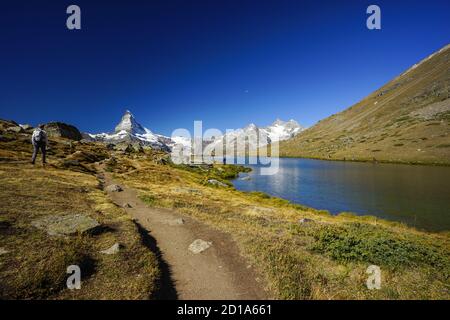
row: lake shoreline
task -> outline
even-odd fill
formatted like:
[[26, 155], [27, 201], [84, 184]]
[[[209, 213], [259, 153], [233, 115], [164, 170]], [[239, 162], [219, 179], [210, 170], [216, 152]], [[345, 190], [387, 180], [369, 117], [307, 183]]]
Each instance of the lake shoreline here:
[[[327, 161], [320, 159], [285, 157], [281, 159], [319, 161], [311, 166], [309, 162], [305, 164], [294, 162], [287, 162], [279, 164], [283, 169], [277, 178], [258, 176], [258, 165], [244, 165], [252, 170], [248, 178], [243, 177], [242, 173], [238, 176], [230, 179], [235, 189], [244, 192], [256, 192], [300, 206], [327, 213], [333, 216], [338, 216], [344, 213], [360, 217], [366, 217], [370, 216], [392, 222], [397, 222], [421, 231], [437, 233], [450, 231], [448, 227], [448, 218], [445, 214], [447, 205], [442, 202], [442, 194], [446, 184], [441, 177], [448, 174], [444, 166], [412, 166], [411, 170], [403, 163], [378, 163], [382, 166], [376, 169], [366, 161]], [[278, 180], [284, 181], [282, 185], [289, 185], [288, 188], [278, 185]], [[438, 206], [433, 204], [436, 199], [441, 199]], [[439, 191], [437, 198], [432, 195]], [[426, 200], [431, 195], [433, 200]], [[292, 171], [294, 167], [299, 173]], [[335, 188], [340, 189], [336, 194]], [[420, 197], [425, 198], [422, 202]], [[356, 165], [359, 162], [362, 166]]]

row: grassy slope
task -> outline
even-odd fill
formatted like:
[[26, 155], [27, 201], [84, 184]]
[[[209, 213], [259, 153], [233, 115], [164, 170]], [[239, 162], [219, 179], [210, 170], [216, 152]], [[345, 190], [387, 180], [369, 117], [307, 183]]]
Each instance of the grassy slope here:
[[371, 160], [394, 162], [442, 164], [450, 164], [450, 46], [447, 47], [413, 69], [401, 75], [353, 106], [341, 112], [323, 120], [294, 138], [280, 144], [280, 156], [320, 158], [324, 159]]
[[[126, 184], [139, 190], [142, 198], [150, 206], [171, 208], [231, 234], [237, 242], [242, 252], [259, 270], [266, 280], [274, 298], [289, 299], [450, 299], [449, 269], [450, 241], [448, 234], [426, 234], [399, 224], [380, 220], [373, 217], [358, 217], [347, 214], [332, 216], [326, 212], [295, 205], [281, 199], [269, 197], [261, 193], [244, 193], [229, 187], [214, 187], [207, 183], [208, 178], [222, 179], [232, 177], [236, 172], [236, 167], [216, 165], [212, 170], [179, 166], [163, 165], [143, 157], [134, 159], [118, 159], [110, 164], [110, 170]], [[365, 285], [367, 277], [366, 269], [372, 263], [382, 267], [382, 290], [368, 290]], [[298, 224], [300, 218], [314, 219], [312, 223]]]
[[[99, 181], [93, 173], [92, 162], [107, 156], [107, 152], [101, 145], [72, 143], [63, 139], [51, 139], [50, 164], [44, 169], [40, 164], [34, 167], [29, 164], [31, 144], [29, 142], [29, 134], [13, 134], [2, 131], [0, 145], [0, 247], [10, 252], [0, 255], [0, 299], [142, 299], [151, 298], [157, 290], [159, 275], [159, 271], [155, 255], [143, 245], [137, 227], [123, 209], [116, 207], [99, 187]], [[49, 215], [62, 215], [68, 213], [82, 213], [95, 219], [101, 223], [102, 227], [99, 232], [92, 234], [81, 234], [62, 238], [50, 236], [30, 225], [32, 220]], [[69, 291], [66, 287], [66, 267], [74, 263], [81, 267], [83, 279], [81, 290]], [[117, 255], [105, 255], [98, 252], [111, 247], [117, 241], [123, 246]]]

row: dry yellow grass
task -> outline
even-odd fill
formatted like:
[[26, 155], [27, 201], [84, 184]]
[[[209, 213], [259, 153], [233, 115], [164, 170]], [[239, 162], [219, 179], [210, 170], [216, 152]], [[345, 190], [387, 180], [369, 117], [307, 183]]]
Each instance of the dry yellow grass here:
[[[142, 199], [152, 206], [169, 207], [231, 234], [240, 246], [241, 251], [263, 274], [273, 296], [282, 299], [449, 299], [449, 262], [450, 242], [447, 234], [427, 234], [397, 223], [380, 220], [374, 217], [359, 217], [351, 215], [332, 216], [325, 212], [294, 205], [282, 199], [272, 198], [260, 193], [246, 193], [227, 188], [211, 186], [204, 182], [210, 177], [221, 179], [217, 174], [218, 170], [204, 171], [159, 164], [143, 159], [119, 159], [112, 168], [116, 177], [129, 186], [140, 190]], [[366, 268], [375, 262], [380, 265], [382, 272], [382, 290], [368, 290], [366, 286]], [[349, 246], [335, 248], [327, 242], [325, 235], [339, 235], [336, 244], [349, 240]], [[299, 225], [300, 218], [308, 218], [315, 221]], [[345, 256], [346, 250], [357, 255], [353, 258]], [[376, 244], [386, 249], [386, 257], [382, 251], [376, 249]], [[359, 242], [359, 247], [351, 245], [351, 241]], [[425, 259], [415, 255], [416, 250], [418, 255], [424, 255]]]
[[[160, 273], [157, 259], [151, 250], [144, 245], [137, 227], [125, 211], [112, 203], [101, 189], [99, 180], [93, 173], [94, 167], [92, 162], [108, 156], [105, 146], [94, 144], [71, 143], [64, 139], [52, 139], [50, 145], [49, 165], [45, 168], [40, 165], [33, 166], [29, 164], [31, 145], [27, 134], [4, 134], [0, 145], [0, 245], [7, 253], [0, 255], [0, 298], [5, 299], [148, 299], [157, 296]], [[66, 214], [82, 214], [98, 221], [101, 226], [94, 231], [63, 237], [51, 236], [33, 226], [32, 221], [37, 218]], [[70, 290], [66, 289], [67, 267], [73, 264], [81, 266], [82, 284], [81, 290]], [[106, 255], [99, 252], [110, 247], [117, 242], [122, 246], [118, 254]]]

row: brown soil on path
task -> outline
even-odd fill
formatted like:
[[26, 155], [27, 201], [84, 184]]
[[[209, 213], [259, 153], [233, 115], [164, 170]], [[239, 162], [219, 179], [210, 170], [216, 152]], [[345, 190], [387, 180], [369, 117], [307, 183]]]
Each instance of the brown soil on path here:
[[[120, 185], [124, 190], [120, 192], [108, 192], [111, 198], [119, 207], [129, 203], [132, 208], [124, 208], [135, 220], [141, 231], [145, 243], [159, 256], [162, 273], [161, 291], [157, 299], [228, 299], [232, 300], [239, 299], [247, 300], [266, 299], [267, 295], [262, 284], [257, 281], [257, 275], [253, 269], [239, 253], [239, 249], [230, 235], [211, 228], [189, 217], [184, 216], [172, 210], [159, 208], [151, 208], [139, 199], [136, 190]], [[196, 239], [212, 242], [212, 246], [203, 252], [195, 254], [188, 250], [189, 245]], [[110, 174], [105, 172], [103, 176], [106, 187], [114, 182]], [[183, 218], [184, 224], [176, 224], [175, 220]]]

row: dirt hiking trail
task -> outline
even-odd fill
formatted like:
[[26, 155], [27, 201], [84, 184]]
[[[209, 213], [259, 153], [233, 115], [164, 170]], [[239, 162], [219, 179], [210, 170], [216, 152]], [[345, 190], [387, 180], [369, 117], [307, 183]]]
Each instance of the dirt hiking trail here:
[[[237, 246], [229, 234], [223, 233], [193, 219], [179, 214], [173, 210], [149, 207], [139, 198], [136, 190], [127, 187], [123, 184], [119, 184], [123, 190], [119, 192], [107, 191], [114, 203], [124, 208], [135, 220], [140, 230], [146, 245], [157, 254], [162, 274], [161, 288], [156, 299], [181, 299], [185, 300], [198, 299], [209, 299], [213, 300], [224, 299], [236, 300], [237, 299], [250, 300], [266, 299], [267, 295], [254, 270], [239, 253]], [[209, 248], [199, 253], [193, 253], [188, 248], [197, 238], [212, 243]], [[109, 172], [102, 172], [98, 177], [103, 180], [105, 187], [116, 183]]]

